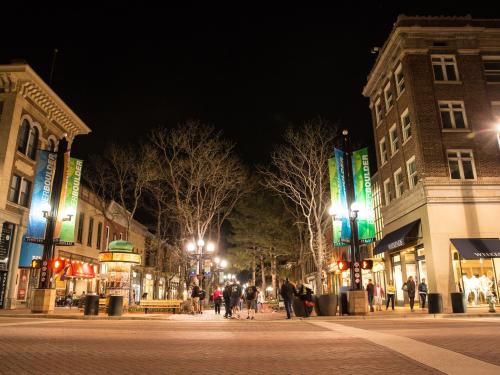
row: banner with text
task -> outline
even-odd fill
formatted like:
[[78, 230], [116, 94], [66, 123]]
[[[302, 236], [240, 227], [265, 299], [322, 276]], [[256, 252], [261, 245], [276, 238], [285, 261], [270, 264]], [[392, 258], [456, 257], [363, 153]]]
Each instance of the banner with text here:
[[335, 217], [333, 223], [333, 241], [334, 245], [343, 245], [343, 242], [348, 242], [351, 234], [350, 229], [350, 223], [346, 195], [345, 185], [344, 164], [344, 154], [342, 150], [336, 149], [334, 151], [334, 158], [328, 160], [330, 180], [331, 203], [335, 212]]
[[34, 179], [32, 196], [29, 214], [27, 232], [23, 238], [19, 263], [19, 267], [31, 267], [31, 261], [35, 258], [41, 258], [43, 253], [43, 241], [45, 236], [46, 222], [43, 211], [50, 210], [50, 196], [56, 161], [57, 154], [45, 150], [41, 150], [38, 155], [38, 159]]
[[61, 205], [60, 212], [62, 212], [61, 219], [70, 217], [70, 220], [65, 221], [61, 221], [60, 239], [59, 244], [62, 245], [71, 245], [74, 243], [74, 239], [76, 216], [80, 186], [80, 182], [83, 163], [81, 159], [70, 158], [68, 167], [67, 168], [67, 173], [65, 195]]
[[374, 212], [373, 208], [371, 178], [369, 164], [368, 148], [363, 148], [352, 153], [352, 162], [354, 186], [355, 200], [360, 206], [360, 210], [358, 214], [358, 232], [359, 240], [366, 243], [373, 242], [375, 238]]

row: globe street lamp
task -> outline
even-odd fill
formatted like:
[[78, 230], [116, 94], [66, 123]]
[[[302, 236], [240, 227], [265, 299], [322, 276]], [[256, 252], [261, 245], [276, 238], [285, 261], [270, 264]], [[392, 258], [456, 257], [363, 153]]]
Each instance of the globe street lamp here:
[[197, 243], [189, 242], [186, 247], [189, 253], [193, 254], [193, 258], [197, 259], [197, 276], [200, 278], [202, 290], [203, 288], [203, 266], [204, 252], [204, 248], [206, 248], [206, 253], [212, 253], [215, 249], [215, 245], [211, 242], [205, 243], [204, 239], [198, 239]]

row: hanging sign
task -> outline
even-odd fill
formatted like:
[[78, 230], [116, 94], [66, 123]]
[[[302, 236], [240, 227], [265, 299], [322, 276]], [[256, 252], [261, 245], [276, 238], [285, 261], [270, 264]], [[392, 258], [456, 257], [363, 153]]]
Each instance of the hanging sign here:
[[[60, 215], [61, 224], [59, 245], [74, 245], [74, 239], [76, 216], [80, 186], [80, 182], [82, 169], [83, 161], [75, 158], [70, 158], [67, 170], [66, 185], [65, 193], [61, 202], [63, 202], [59, 211], [63, 214]], [[62, 219], [69, 219], [69, 220], [62, 221]]]

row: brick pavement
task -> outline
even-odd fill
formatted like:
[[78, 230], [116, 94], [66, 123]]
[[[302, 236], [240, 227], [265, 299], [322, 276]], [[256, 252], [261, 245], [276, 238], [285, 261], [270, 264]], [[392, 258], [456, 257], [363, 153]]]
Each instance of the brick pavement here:
[[230, 374], [248, 372], [255, 374], [298, 374], [338, 372], [353, 374], [399, 373], [401, 369], [413, 374], [430, 374], [439, 372], [392, 351], [364, 340], [336, 335], [330, 331], [303, 321], [211, 321], [201, 322], [153, 321], [97, 321], [63, 320], [45, 324], [39, 318], [34, 325], [3, 326], [0, 317], [0, 373], [4, 374], [67, 374], [116, 374], [158, 373], [173, 374], [187, 374], [196, 371], [205, 373]]

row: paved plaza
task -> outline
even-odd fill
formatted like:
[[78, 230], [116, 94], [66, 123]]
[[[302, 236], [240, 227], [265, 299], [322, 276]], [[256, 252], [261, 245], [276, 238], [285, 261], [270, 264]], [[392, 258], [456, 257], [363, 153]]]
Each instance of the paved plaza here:
[[203, 316], [165, 316], [163, 320], [156, 317], [146, 320], [92, 320], [31, 318], [0, 316], [0, 323], [0, 374], [190, 374], [195, 371], [206, 374], [310, 374], [331, 373], [354, 374], [391, 374], [398, 373], [421, 374], [451, 373], [500, 374], [500, 318], [434, 318], [424, 315], [417, 316], [411, 319], [398, 317], [387, 319], [320, 319], [316, 318], [284, 320], [282, 313], [258, 316], [257, 320], [226, 320], [206, 312]]

